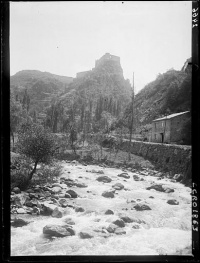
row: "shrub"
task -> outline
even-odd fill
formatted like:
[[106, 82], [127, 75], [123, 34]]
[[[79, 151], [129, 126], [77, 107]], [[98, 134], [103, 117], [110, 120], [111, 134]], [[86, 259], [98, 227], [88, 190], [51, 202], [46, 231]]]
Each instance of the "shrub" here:
[[49, 182], [47, 183], [53, 182], [56, 177], [60, 176], [62, 172], [62, 166], [59, 164], [54, 164], [50, 166], [48, 165], [42, 165], [40, 169], [38, 169], [37, 176], [38, 174], [37, 184], [38, 182], [42, 183], [46, 183]]
[[56, 145], [54, 140], [54, 136], [47, 130], [43, 128], [43, 126], [36, 124], [30, 124], [24, 123], [26, 124], [23, 124], [19, 132], [18, 137], [17, 148], [19, 153], [29, 158], [34, 162], [34, 166], [33, 170], [29, 173], [29, 175], [28, 179], [31, 180], [33, 175], [36, 171], [37, 165], [39, 163], [44, 163], [46, 164], [51, 162], [56, 152]]
[[11, 162], [11, 189], [15, 187], [19, 187], [21, 190], [25, 190], [28, 186], [30, 181], [28, 180], [28, 176], [32, 168], [31, 164], [31, 160], [25, 157], [21, 156], [16, 156], [18, 157], [13, 158]]

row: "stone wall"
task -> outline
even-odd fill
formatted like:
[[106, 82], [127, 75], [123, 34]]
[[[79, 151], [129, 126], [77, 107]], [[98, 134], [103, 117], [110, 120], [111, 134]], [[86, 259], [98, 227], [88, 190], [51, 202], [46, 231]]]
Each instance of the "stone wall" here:
[[[191, 175], [191, 171], [188, 171], [189, 169], [191, 170], [191, 146], [187, 146], [171, 144], [166, 144], [147, 142], [133, 141], [132, 144], [131, 149], [131, 153], [141, 156], [145, 158], [155, 164], [156, 164], [157, 167], [161, 168], [166, 171], [170, 171], [174, 174], [176, 173], [180, 173], [185, 175], [186, 173]], [[128, 141], [124, 141], [121, 146], [121, 150], [128, 151], [129, 143]]]

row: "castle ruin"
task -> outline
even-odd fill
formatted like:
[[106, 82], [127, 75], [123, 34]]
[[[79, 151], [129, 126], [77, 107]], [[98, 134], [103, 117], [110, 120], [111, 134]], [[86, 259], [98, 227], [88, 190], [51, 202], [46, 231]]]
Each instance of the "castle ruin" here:
[[[112, 55], [109, 53], [105, 53], [101, 58], [95, 61], [95, 68], [91, 69], [93, 70], [100, 66], [106, 61], [114, 61], [119, 63], [120, 65], [120, 57], [113, 55]], [[79, 72], [76, 74], [76, 78], [81, 78], [87, 76], [87, 74], [91, 72], [91, 70], [89, 71]]]

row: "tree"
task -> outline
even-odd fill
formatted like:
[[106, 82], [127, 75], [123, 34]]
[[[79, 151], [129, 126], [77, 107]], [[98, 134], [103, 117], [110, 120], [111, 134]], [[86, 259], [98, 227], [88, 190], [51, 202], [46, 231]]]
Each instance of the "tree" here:
[[76, 129], [72, 124], [70, 127], [70, 133], [69, 138], [71, 147], [74, 152], [75, 156], [76, 154], [76, 148], [75, 143], [77, 140], [77, 133]]
[[38, 163], [50, 163], [55, 153], [56, 147], [55, 141], [54, 138], [51, 133], [42, 126], [37, 124], [30, 124], [24, 123], [19, 131], [18, 137], [17, 148], [19, 153], [24, 155], [29, 158], [34, 162], [34, 166], [32, 171], [29, 174], [27, 180], [31, 180], [33, 175], [36, 171], [36, 170]]

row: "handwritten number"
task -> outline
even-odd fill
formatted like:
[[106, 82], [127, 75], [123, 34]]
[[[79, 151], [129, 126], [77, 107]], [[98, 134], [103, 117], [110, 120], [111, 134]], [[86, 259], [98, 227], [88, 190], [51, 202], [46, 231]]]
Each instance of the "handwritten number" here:
[[196, 24], [195, 23], [192, 27], [192, 28], [199, 25]]
[[191, 16], [193, 17], [197, 17], [198, 15], [198, 13], [195, 13]]
[[195, 7], [192, 11], [192, 12], [196, 12], [198, 9], [198, 7], [195, 11]]
[[199, 20], [196, 19], [191, 20], [195, 23]]
[[195, 228], [193, 225], [193, 231], [197, 231], [198, 233], [198, 227]]

